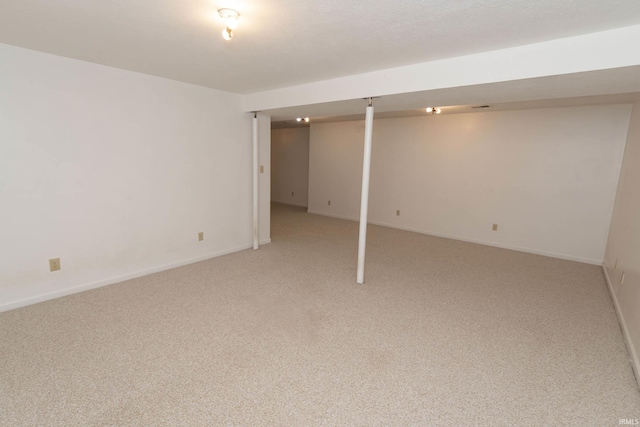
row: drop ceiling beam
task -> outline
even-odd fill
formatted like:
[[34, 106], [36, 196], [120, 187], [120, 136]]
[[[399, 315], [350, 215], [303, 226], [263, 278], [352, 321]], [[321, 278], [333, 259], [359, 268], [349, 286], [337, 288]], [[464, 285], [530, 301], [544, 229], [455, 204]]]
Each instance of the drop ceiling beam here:
[[[640, 65], [640, 25], [623, 28], [477, 54], [440, 60], [283, 88], [245, 95], [243, 101], [245, 111], [267, 110], [364, 98], [370, 96], [381, 96], [488, 84], [621, 68]], [[522, 93], [523, 99], [535, 99], [535, 94]]]

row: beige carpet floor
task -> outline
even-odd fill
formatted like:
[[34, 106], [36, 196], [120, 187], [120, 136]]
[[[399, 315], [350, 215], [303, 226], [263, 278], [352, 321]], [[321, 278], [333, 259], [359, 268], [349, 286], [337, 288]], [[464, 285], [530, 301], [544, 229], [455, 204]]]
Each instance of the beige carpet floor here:
[[640, 397], [618, 323], [600, 267], [374, 226], [370, 227], [365, 285], [355, 285], [357, 223], [306, 214], [303, 209], [273, 205], [272, 244], [129, 281], [0, 314], [0, 426], [578, 426], [616, 426], [621, 418], [640, 419]]

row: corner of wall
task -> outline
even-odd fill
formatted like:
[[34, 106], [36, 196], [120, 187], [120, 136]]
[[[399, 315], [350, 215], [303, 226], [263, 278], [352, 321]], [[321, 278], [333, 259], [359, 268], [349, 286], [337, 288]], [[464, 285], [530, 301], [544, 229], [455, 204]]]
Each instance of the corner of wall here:
[[630, 355], [630, 363], [639, 387], [640, 387], [640, 360], [639, 358], [623, 312], [621, 309], [618, 299], [612, 285], [612, 279], [609, 273], [608, 268], [604, 262], [602, 268], [608, 290], [614, 306], [623, 335], [625, 343]]

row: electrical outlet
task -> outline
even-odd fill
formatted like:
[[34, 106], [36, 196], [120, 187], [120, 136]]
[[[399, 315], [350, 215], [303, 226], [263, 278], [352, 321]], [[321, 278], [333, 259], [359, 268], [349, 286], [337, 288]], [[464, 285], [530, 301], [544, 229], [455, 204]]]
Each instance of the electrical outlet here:
[[50, 270], [51, 272], [61, 270], [61, 267], [60, 258], [56, 258], [52, 259], [49, 259], [49, 264]]
[[264, 173], [264, 167], [265, 166], [261, 165], [260, 166], [259, 170], [260, 168], [260, 173]]
[[204, 239], [204, 234], [203, 232], [199, 232], [198, 235], [198, 239], [199, 241], [203, 241]]
[[498, 224], [493, 224], [492, 227], [492, 231], [497, 231], [498, 229]]
[[330, 206], [331, 205], [331, 201], [329, 199], [328, 201], [328, 205]]
[[400, 210], [396, 210], [396, 216], [400, 216]]

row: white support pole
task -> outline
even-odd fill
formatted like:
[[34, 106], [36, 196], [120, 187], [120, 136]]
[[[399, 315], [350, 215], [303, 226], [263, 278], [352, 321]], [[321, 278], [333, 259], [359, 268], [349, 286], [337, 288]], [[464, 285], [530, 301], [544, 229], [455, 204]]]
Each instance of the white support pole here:
[[364, 284], [364, 270], [367, 226], [370, 172], [371, 156], [372, 134], [374, 110], [371, 97], [369, 98], [366, 111], [364, 147], [361, 203], [359, 233], [358, 262], [357, 269], [357, 284]]
[[256, 250], [259, 248], [259, 176], [258, 140], [258, 122], [257, 113], [254, 113], [253, 124], [253, 167], [252, 165], [253, 173], [253, 249]]

